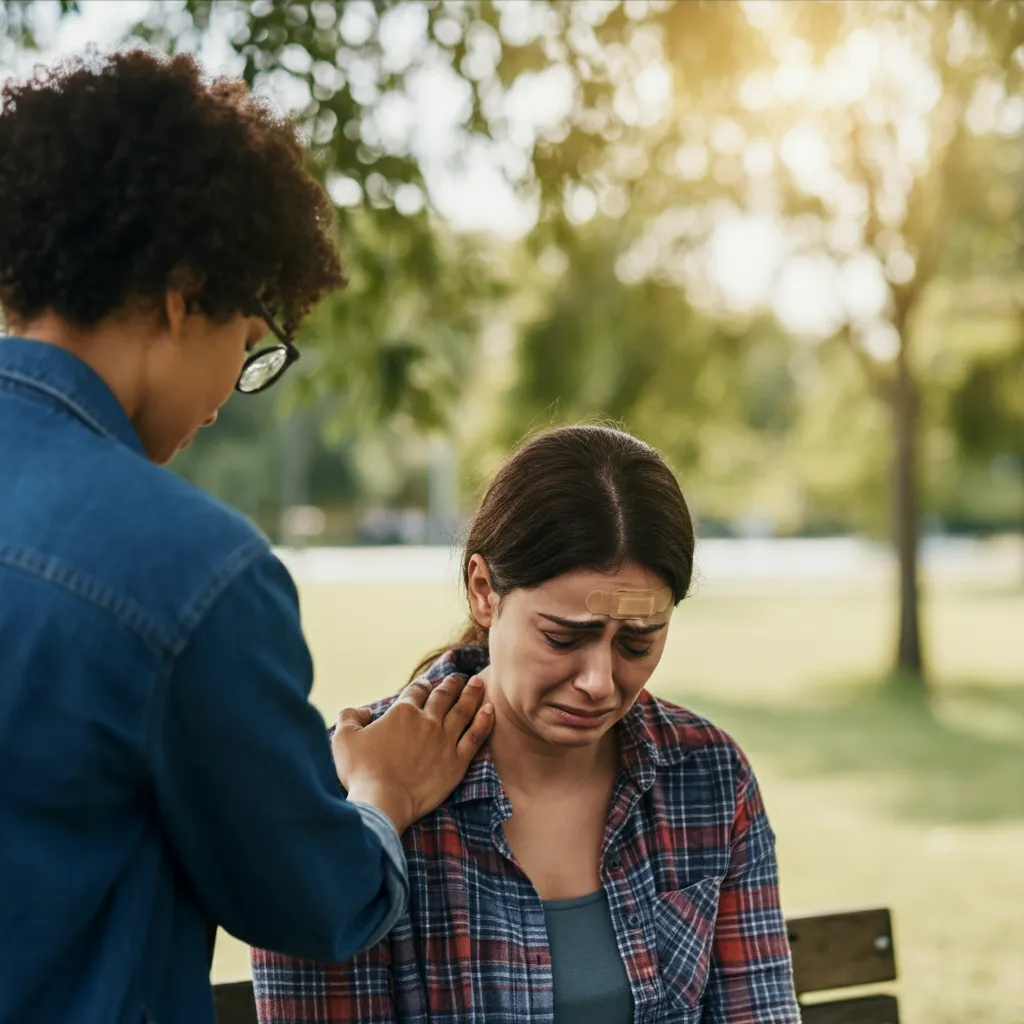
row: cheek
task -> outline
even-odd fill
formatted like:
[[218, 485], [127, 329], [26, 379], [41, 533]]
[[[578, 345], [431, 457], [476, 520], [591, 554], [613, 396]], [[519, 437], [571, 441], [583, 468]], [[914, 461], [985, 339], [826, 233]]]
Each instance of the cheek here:
[[500, 620], [491, 627], [489, 642], [491, 663], [502, 690], [511, 705], [521, 708], [528, 708], [537, 704], [545, 694], [562, 683], [573, 674], [571, 655], [562, 654], [550, 648], [541, 636], [534, 637], [531, 631], [509, 630]]
[[218, 406], [224, 403], [232, 394], [239, 377], [247, 355], [245, 347], [245, 336], [241, 335], [233, 338], [232, 343], [223, 345], [222, 353], [216, 373]]
[[624, 697], [625, 702], [631, 705], [643, 690], [660, 662], [663, 651], [663, 647], [654, 651], [649, 657], [635, 661], [624, 659], [615, 675], [616, 682]]

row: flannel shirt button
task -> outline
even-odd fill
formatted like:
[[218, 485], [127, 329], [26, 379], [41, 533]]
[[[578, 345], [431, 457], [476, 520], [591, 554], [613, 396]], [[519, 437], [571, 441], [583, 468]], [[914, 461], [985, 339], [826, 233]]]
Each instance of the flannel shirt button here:
[[620, 871], [622, 868], [622, 861], [620, 857], [617, 856], [612, 858], [609, 862], [609, 869], [612, 871]]
[[629, 915], [627, 919], [627, 924], [631, 929], [638, 929], [641, 923], [641, 919], [639, 915], [634, 913]]

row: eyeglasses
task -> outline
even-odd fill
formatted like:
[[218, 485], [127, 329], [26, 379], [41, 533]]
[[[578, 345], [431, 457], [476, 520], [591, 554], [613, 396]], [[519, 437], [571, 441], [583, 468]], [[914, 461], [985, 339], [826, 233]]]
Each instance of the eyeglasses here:
[[280, 379], [291, 365], [299, 359], [300, 353], [293, 343], [289, 334], [278, 325], [269, 309], [261, 299], [257, 299], [253, 302], [251, 314], [262, 318], [279, 343], [251, 354], [246, 358], [235, 389], [241, 393], [252, 394], [265, 390]]

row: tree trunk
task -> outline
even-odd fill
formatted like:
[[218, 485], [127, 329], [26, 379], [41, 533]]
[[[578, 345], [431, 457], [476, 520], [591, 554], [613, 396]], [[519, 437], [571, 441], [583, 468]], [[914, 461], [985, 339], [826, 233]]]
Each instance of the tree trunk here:
[[908, 361], [906, 341], [901, 331], [901, 338], [891, 393], [894, 450], [892, 492], [892, 529], [899, 565], [899, 628], [894, 670], [895, 677], [915, 683], [923, 691], [925, 684], [919, 617], [918, 529], [919, 521], [917, 475], [917, 438], [918, 398]]
[[281, 486], [281, 500], [280, 541], [284, 546], [296, 548], [305, 546], [307, 538], [299, 531], [293, 529], [293, 510], [309, 504], [312, 445], [312, 421], [307, 409], [297, 409], [286, 419], [282, 420], [280, 429], [283, 452]]
[[[1024, 449], [1017, 456], [1018, 475], [1021, 485], [1022, 496], [1024, 493]], [[1021, 516], [1019, 521], [1022, 553], [1024, 553], [1024, 505], [1021, 506]], [[1024, 583], [1024, 578], [1021, 582]]]

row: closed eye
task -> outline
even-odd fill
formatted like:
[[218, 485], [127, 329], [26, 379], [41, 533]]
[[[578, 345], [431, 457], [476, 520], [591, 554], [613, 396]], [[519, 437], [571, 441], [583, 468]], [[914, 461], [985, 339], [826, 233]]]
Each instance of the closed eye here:
[[[568, 650], [573, 648], [583, 639], [591, 639], [590, 637], [582, 638], [569, 638], [559, 637], [546, 631], [541, 631], [548, 645], [557, 650]], [[620, 639], [619, 646], [628, 657], [638, 659], [649, 656], [652, 652], [654, 646], [640, 647], [634, 646]]]
[[572, 648], [578, 642], [577, 639], [560, 639], [545, 631], [542, 631], [547, 643], [552, 647], [558, 650], [566, 650]]
[[653, 646], [649, 646], [645, 648], [637, 648], [625, 643], [619, 644], [629, 657], [638, 659], [650, 656], [653, 650]]

